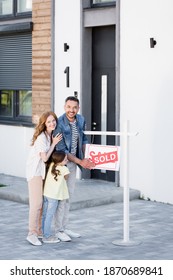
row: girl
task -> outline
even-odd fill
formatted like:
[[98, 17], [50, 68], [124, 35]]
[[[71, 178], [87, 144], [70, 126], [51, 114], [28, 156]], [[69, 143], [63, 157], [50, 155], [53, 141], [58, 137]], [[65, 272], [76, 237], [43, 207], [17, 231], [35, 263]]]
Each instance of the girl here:
[[62, 151], [57, 151], [52, 154], [52, 162], [49, 168], [46, 179], [44, 187], [44, 192], [43, 213], [42, 223], [43, 231], [43, 242], [46, 243], [52, 243], [59, 242], [60, 240], [52, 235], [51, 232], [51, 227], [53, 218], [58, 206], [58, 202], [59, 200], [64, 201], [69, 198], [69, 195], [66, 181], [68, 177], [69, 172], [70, 173], [68, 169], [65, 165], [67, 164], [67, 155]]
[[57, 117], [55, 113], [51, 111], [42, 114], [39, 120], [38, 124], [35, 129], [35, 132], [32, 139], [31, 148], [27, 162], [26, 177], [28, 182], [29, 196], [29, 232], [27, 238], [28, 242], [34, 245], [42, 245], [38, 238], [38, 236], [42, 234], [41, 229], [42, 200], [43, 194], [43, 181], [45, 177], [46, 169], [46, 164], [45, 164], [48, 160], [54, 149], [56, 144], [62, 139], [62, 135], [58, 134], [53, 138], [52, 134], [57, 124]]

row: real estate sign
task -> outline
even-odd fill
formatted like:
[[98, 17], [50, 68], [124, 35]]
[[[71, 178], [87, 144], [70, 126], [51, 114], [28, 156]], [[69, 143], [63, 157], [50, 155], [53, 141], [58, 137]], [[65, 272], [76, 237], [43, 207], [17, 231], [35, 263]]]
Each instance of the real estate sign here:
[[119, 171], [120, 157], [120, 147], [118, 146], [103, 145], [87, 144], [86, 146], [85, 157], [88, 158], [96, 164], [95, 169], [111, 170], [115, 171]]

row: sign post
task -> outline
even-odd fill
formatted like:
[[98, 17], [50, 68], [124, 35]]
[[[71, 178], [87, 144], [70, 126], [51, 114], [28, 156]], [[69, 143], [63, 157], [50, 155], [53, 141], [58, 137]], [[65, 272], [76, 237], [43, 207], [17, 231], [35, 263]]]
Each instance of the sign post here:
[[123, 199], [123, 213], [124, 217], [123, 222], [124, 227], [123, 236], [123, 240], [116, 240], [112, 242], [114, 245], [123, 246], [130, 246], [139, 245], [141, 242], [130, 240], [129, 235], [129, 203], [130, 199], [129, 194], [129, 133], [128, 135], [129, 127], [129, 121], [128, 121], [124, 123], [123, 139], [123, 143], [122, 148], [124, 152], [124, 160], [123, 164], [124, 180]]
[[124, 156], [123, 157], [123, 167], [124, 179], [123, 200], [123, 211], [124, 216], [123, 225], [124, 225], [123, 238], [124, 239], [111, 242], [115, 245], [122, 246], [131, 246], [138, 245], [142, 242], [139, 242], [133, 241], [129, 239], [129, 136], [134, 136], [138, 135], [138, 131], [137, 133], [129, 133], [129, 121], [124, 122], [124, 128], [123, 132], [103, 131], [85, 131], [85, 134], [90, 135], [104, 135], [119, 136], [123, 136], [123, 139], [122, 148]]

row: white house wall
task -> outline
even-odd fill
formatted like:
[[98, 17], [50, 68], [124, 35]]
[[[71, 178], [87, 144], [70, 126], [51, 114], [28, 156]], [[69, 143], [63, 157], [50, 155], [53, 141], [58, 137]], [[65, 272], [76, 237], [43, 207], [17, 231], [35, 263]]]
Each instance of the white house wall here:
[[30, 145], [33, 132], [33, 128], [20, 127], [14, 126], [10, 126], [0, 125], [0, 136], [1, 134], [0, 141], [0, 173], [8, 174], [14, 176], [25, 177], [26, 160], [28, 155]]
[[[130, 187], [139, 189], [144, 197], [152, 200], [173, 203], [172, 163], [173, 153], [173, 82], [172, 74], [173, 60], [173, 38], [172, 34], [173, 18], [172, 16], [173, 4], [172, 0], [148, 0], [144, 1], [140, 0], [121, 0], [120, 25], [120, 32], [121, 36], [120, 47], [120, 68], [121, 66], [120, 78], [121, 116], [120, 114], [121, 128], [126, 119], [130, 121], [130, 131], [133, 132], [139, 131], [139, 136], [130, 138], [130, 162], [129, 183]], [[150, 48], [150, 38], [153, 37], [157, 42], [155, 48]], [[123, 175], [121, 172], [121, 182], [123, 182]]]
[[[81, 24], [80, 20], [81, 16], [80, 14], [81, 10], [81, 4], [80, 0], [74, 0], [76, 1], [68, 0], [64, 1], [60, 0], [56, 0], [55, 3], [55, 70], [55, 85], [54, 109], [58, 116], [64, 112], [64, 101], [66, 97], [70, 95], [74, 95], [74, 92], [77, 92], [80, 99], [81, 95], [80, 91], [81, 87], [80, 80], [81, 82], [81, 71], [80, 67], [81, 53], [81, 39], [80, 41], [81, 33]], [[66, 74], [63, 72], [68, 65], [70, 68], [70, 86], [66, 88]], [[64, 43], [68, 43], [69, 47], [68, 51], [64, 53]]]

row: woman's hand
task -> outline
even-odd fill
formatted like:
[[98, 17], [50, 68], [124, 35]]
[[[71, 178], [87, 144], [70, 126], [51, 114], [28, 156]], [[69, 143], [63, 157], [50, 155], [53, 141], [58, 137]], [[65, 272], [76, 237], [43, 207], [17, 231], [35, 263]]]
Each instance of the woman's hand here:
[[54, 138], [52, 135], [52, 142], [54, 146], [59, 143], [62, 139], [62, 134], [58, 133], [57, 136], [56, 134]]
[[54, 138], [52, 135], [52, 143], [47, 153], [46, 152], [42, 152], [41, 151], [40, 156], [44, 162], [47, 162], [53, 151], [57, 143], [59, 143], [62, 139], [62, 134], [58, 133], [57, 136], [56, 134]]

